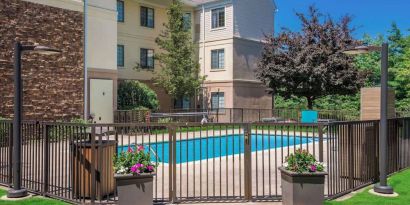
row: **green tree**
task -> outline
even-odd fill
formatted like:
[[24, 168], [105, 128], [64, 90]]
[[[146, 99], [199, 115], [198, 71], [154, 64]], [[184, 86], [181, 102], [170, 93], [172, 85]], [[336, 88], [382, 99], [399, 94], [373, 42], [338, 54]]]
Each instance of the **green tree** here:
[[[396, 23], [393, 22], [386, 38], [380, 35], [373, 39], [368, 35], [364, 35], [363, 41], [365, 44], [374, 45], [380, 45], [385, 41], [389, 43], [389, 86], [395, 89], [396, 95], [397, 106], [401, 107], [405, 106], [410, 107], [408, 103], [410, 100], [410, 53], [410, 36], [405, 37], [402, 34]], [[380, 85], [380, 52], [370, 52], [372, 53], [357, 56], [355, 59], [355, 64], [359, 69], [370, 73], [368, 80], [367, 78], [366, 86], [376, 86]]]
[[359, 43], [351, 35], [352, 29], [350, 25], [352, 19], [348, 16], [344, 16], [340, 21], [335, 21], [330, 17], [326, 17], [319, 13], [317, 9], [311, 6], [308, 15], [296, 13], [302, 23], [302, 32], [293, 32], [287, 29], [283, 30], [277, 37], [273, 36], [267, 36], [265, 40], [266, 42], [256, 72], [256, 77], [264, 83], [267, 87], [272, 88], [274, 92], [286, 98], [290, 98], [293, 96], [306, 98], [308, 108], [312, 110], [314, 101], [323, 96], [340, 94], [342, 95], [354, 94], [364, 85], [366, 74], [356, 69], [353, 63], [353, 57], [343, 54], [342, 51]]
[[[367, 77], [365, 85], [367, 87], [373, 87], [379, 85], [380, 85], [381, 72], [380, 63], [381, 56], [380, 52], [371, 52], [371, 53], [363, 55], [359, 55], [355, 56], [355, 65], [358, 69], [367, 73]], [[362, 40], [363, 44], [368, 45], [376, 45], [381, 46], [384, 40], [383, 36], [379, 34], [376, 38], [372, 38], [369, 34], [365, 34]]]
[[191, 32], [188, 28], [187, 30], [184, 22], [182, 4], [179, 0], [173, 0], [167, 11], [168, 18], [168, 22], [164, 24], [165, 30], [156, 38], [156, 42], [161, 49], [161, 53], [156, 55], [156, 58], [160, 63], [162, 70], [156, 73], [156, 77], [154, 78], [155, 84], [165, 89], [166, 92], [175, 99], [179, 99], [185, 97], [192, 97], [199, 90], [204, 78], [199, 75], [200, 71], [199, 64], [195, 53], [195, 49], [192, 38]]
[[159, 104], [156, 93], [146, 85], [138, 81], [131, 80], [127, 80], [121, 82], [118, 86], [118, 110], [125, 110], [142, 109], [146, 108], [156, 110], [159, 108]]

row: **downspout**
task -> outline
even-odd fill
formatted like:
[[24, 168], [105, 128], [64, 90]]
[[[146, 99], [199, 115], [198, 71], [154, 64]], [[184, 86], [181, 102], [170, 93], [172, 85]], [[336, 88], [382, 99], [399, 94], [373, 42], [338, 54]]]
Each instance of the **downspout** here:
[[[206, 76], [206, 71], [205, 73], [206, 67], [206, 60], [205, 62], [206, 54], [205, 41], [206, 39], [205, 34], [206, 36], [205, 19], [206, 21], [205, 14], [205, 8], [203, 3], [202, 6], [202, 12], [203, 16], [202, 20], [203, 28], [203, 65], [203, 76]], [[206, 100], [207, 93], [205, 92], [207, 92], [205, 88], [205, 83], [203, 80], [202, 84], [203, 92], [203, 105], [202, 109], [206, 109], [209, 107], [207, 106], [206, 105], [207, 99]], [[204, 107], [206, 106], [206, 108]]]
[[87, 41], [88, 35], [88, 0], [84, 0], [84, 16], [83, 20], [84, 20], [83, 24], [84, 28], [84, 52], [83, 50], [84, 56], [84, 120], [88, 120], [88, 61], [87, 57], [88, 51], [87, 53], [88, 45], [88, 39]]

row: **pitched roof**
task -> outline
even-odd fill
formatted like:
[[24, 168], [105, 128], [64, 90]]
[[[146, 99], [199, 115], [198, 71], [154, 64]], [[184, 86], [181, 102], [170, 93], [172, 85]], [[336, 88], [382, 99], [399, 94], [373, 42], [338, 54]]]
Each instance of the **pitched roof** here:
[[218, 1], [220, 0], [183, 0], [183, 2], [189, 5], [193, 6], [197, 6], [208, 3]]
[[[219, 1], [221, 0], [182, 0], [182, 2], [184, 2], [186, 4], [193, 6], [197, 6], [213, 2]], [[273, 3], [275, 7], [276, 10], [277, 8], [277, 6], [275, 0], [272, 0]]]

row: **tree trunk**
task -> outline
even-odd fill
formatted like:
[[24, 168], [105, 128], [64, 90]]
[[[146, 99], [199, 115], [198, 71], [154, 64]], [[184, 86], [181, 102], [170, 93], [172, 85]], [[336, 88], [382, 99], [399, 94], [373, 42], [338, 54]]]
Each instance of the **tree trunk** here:
[[306, 97], [307, 99], [308, 105], [308, 109], [311, 110], [313, 109], [313, 104], [314, 98], [312, 97]]

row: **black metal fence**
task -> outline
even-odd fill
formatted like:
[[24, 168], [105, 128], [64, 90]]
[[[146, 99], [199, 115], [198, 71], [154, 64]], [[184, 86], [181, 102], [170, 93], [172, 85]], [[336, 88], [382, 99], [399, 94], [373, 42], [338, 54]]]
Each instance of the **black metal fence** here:
[[[87, 124], [24, 122], [22, 130], [22, 168], [23, 186], [32, 192], [76, 203], [115, 203], [117, 199], [116, 186], [113, 177], [112, 157], [116, 153], [127, 150], [129, 146], [144, 145], [147, 151], [152, 152], [152, 161], [158, 163], [157, 173], [154, 179], [154, 199], [156, 203], [203, 201], [269, 201], [281, 199], [281, 178], [278, 169], [289, 154], [300, 148], [307, 150], [326, 164], [329, 174], [326, 178], [326, 197], [332, 198], [342, 195], [374, 182], [378, 180], [378, 121], [353, 121], [322, 124], [278, 123], [219, 123], [202, 125], [198, 123], [152, 124]], [[410, 166], [410, 118], [389, 119], [389, 172], [392, 173]], [[11, 137], [12, 123], [8, 121], [0, 121], [0, 158], [1, 162], [0, 183], [7, 186], [11, 185]]]
[[[218, 109], [172, 109], [166, 113], [151, 112], [146, 110], [118, 110], [114, 112], [114, 121], [117, 123], [139, 123], [144, 122], [167, 123], [171, 122], [175, 123], [190, 122], [200, 122], [205, 116], [209, 122], [220, 123], [239, 123], [262, 122], [299, 122], [301, 118], [301, 109], [259, 109], [237, 108], [220, 108]], [[319, 119], [326, 122], [333, 121], [343, 121], [358, 120], [359, 116], [355, 113], [349, 111], [333, 110], [318, 110]]]

